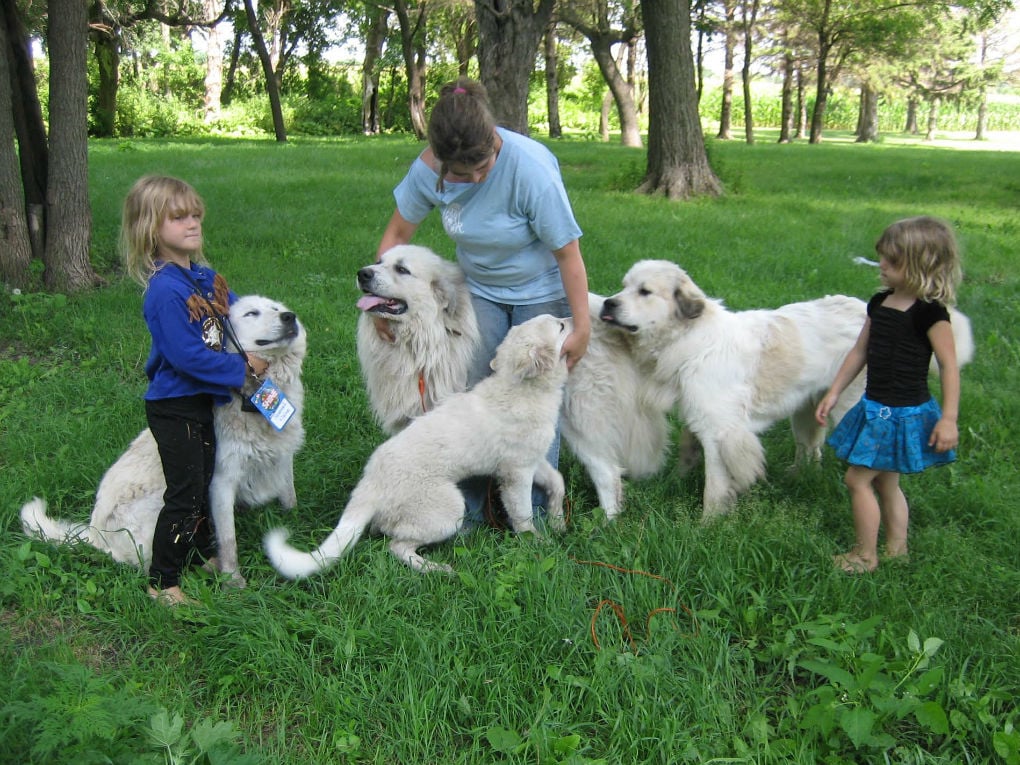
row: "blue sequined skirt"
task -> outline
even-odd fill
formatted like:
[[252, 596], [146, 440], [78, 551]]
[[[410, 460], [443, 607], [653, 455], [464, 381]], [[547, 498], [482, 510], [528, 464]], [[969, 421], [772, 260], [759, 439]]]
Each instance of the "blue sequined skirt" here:
[[919, 406], [888, 407], [864, 397], [848, 411], [826, 442], [834, 448], [837, 456], [851, 464], [876, 470], [900, 473], [917, 473], [933, 466], [951, 463], [956, 459], [955, 450], [939, 453], [927, 444], [931, 433], [941, 416], [940, 406], [934, 398]]

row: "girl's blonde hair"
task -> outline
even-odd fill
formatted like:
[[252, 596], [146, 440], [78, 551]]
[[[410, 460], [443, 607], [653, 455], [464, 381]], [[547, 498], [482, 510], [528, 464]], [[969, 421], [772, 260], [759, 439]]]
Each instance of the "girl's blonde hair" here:
[[487, 160], [495, 151], [495, 122], [490, 108], [486, 88], [480, 83], [465, 76], [441, 86], [439, 98], [430, 113], [427, 135], [431, 149], [441, 165], [437, 190], [443, 191], [443, 179], [451, 164], [457, 163], [472, 166], [477, 165]]
[[[124, 200], [120, 238], [120, 250], [129, 276], [144, 286], [155, 271], [159, 229], [169, 217], [192, 214], [204, 217], [205, 205], [198, 193], [188, 183], [173, 177], [158, 175], [146, 175], [135, 182]], [[205, 262], [200, 249], [194, 256], [198, 262]]]
[[875, 245], [876, 252], [894, 267], [903, 266], [905, 286], [923, 300], [935, 301], [949, 307], [955, 303], [956, 290], [962, 278], [962, 272], [957, 242], [951, 226], [945, 221], [929, 216], [918, 216], [897, 221], [885, 229]]

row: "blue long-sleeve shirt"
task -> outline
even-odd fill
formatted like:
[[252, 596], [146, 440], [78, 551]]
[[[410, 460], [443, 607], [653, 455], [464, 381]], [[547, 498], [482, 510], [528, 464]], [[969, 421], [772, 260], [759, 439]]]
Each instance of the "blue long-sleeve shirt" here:
[[[145, 370], [150, 382], [144, 397], [147, 401], [210, 393], [217, 405], [230, 401], [230, 388], [241, 388], [246, 378], [247, 362], [242, 354], [227, 352], [223, 321], [212, 308], [216, 273], [210, 268], [192, 263], [187, 273], [171, 264], [166, 264], [154, 273], [150, 279], [143, 299], [143, 314], [152, 338], [152, 344]], [[228, 291], [229, 303], [236, 301], [236, 295]], [[196, 284], [201, 293], [203, 300], [196, 295]]]

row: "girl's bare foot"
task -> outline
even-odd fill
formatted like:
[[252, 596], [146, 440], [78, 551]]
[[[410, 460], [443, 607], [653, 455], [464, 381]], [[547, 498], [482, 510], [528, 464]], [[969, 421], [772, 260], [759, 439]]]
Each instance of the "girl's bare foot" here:
[[173, 607], [181, 605], [193, 605], [197, 602], [186, 596], [178, 585], [156, 591], [154, 587], [150, 586], [147, 591], [150, 598], [165, 606]]
[[887, 545], [884, 551], [883, 558], [885, 560], [896, 560], [899, 562], [907, 562], [909, 558], [908, 548], [904, 545], [895, 546]]
[[870, 573], [878, 567], [878, 563], [877, 559], [863, 556], [854, 550], [849, 552], [833, 556], [834, 565], [845, 573], [852, 574]]

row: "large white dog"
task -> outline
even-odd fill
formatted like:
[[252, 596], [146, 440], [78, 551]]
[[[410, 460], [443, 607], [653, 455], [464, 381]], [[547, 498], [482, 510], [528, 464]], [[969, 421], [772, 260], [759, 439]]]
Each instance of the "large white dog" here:
[[411, 421], [405, 428], [375, 449], [335, 529], [314, 552], [300, 552], [287, 544], [288, 532], [278, 528], [265, 535], [265, 550], [276, 571], [288, 578], [305, 578], [328, 567], [349, 551], [367, 530], [390, 538], [389, 549], [399, 560], [419, 571], [452, 570], [420, 556], [418, 549], [453, 537], [463, 525], [466, 504], [457, 482], [474, 475], [495, 475], [514, 532], [533, 531], [531, 489], [534, 481], [547, 490], [549, 520], [553, 528], [563, 528], [564, 480], [545, 458], [554, 435], [568, 369], [560, 356], [563, 342], [571, 331], [571, 320], [541, 315], [512, 329], [498, 349], [492, 364], [493, 374], [465, 392], [453, 394], [435, 408]]
[[[450, 395], [465, 390], [469, 366], [478, 344], [478, 328], [461, 268], [424, 247], [402, 244], [384, 253], [378, 262], [358, 270], [358, 286], [365, 294], [359, 302], [358, 354], [372, 410], [384, 431], [391, 435]], [[608, 519], [621, 512], [623, 497], [623, 476], [638, 478], [657, 473], [666, 458], [669, 433], [667, 414], [674, 404], [669, 392], [650, 382], [649, 370], [637, 365], [630, 354], [631, 336], [599, 321], [603, 297], [589, 295], [592, 335], [587, 353], [569, 374], [563, 409], [562, 434], [572, 452], [587, 469]], [[388, 327], [388, 337], [380, 336], [379, 324]]]
[[[279, 303], [261, 296], [244, 296], [230, 307], [230, 324], [242, 348], [268, 361], [266, 376], [278, 386], [296, 411], [280, 431], [258, 412], [242, 411], [242, 395], [234, 395], [230, 402], [213, 410], [217, 441], [216, 463], [209, 495], [218, 548], [217, 557], [220, 571], [229, 574], [235, 587], [246, 584], [239, 571], [234, 517], [235, 503], [255, 507], [277, 499], [285, 509], [296, 505], [292, 460], [304, 441], [302, 414], [304, 394], [300, 371], [306, 351], [306, 334], [295, 314]], [[27, 534], [57, 542], [84, 542], [110, 554], [115, 560], [147, 569], [151, 560], [151, 542], [166, 487], [156, 442], [147, 428], [141, 433], [103, 477], [98, 488], [95, 506], [88, 524], [48, 517], [44, 500], [36, 497], [21, 509], [22, 526]]]
[[[857, 298], [835, 295], [769, 310], [728, 311], [719, 300], [709, 298], [678, 265], [668, 261], [646, 260], [634, 264], [624, 278], [622, 291], [605, 300], [602, 319], [631, 333], [635, 356], [651, 366], [650, 374], [660, 386], [673, 389], [686, 431], [699, 441], [705, 461], [704, 518], [727, 511], [737, 495], [764, 475], [765, 454], [757, 435], [781, 419], [790, 417], [800, 461], [819, 458], [826, 430], [814, 421], [815, 408], [857, 338], [866, 318], [866, 304]], [[973, 346], [967, 319], [956, 313], [953, 323], [962, 364], [970, 359]], [[832, 417], [836, 422], [863, 392], [863, 374], [844, 392]], [[688, 463], [695, 444], [688, 440], [682, 450]]]

